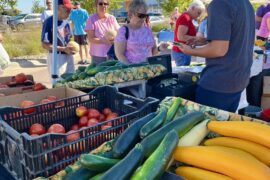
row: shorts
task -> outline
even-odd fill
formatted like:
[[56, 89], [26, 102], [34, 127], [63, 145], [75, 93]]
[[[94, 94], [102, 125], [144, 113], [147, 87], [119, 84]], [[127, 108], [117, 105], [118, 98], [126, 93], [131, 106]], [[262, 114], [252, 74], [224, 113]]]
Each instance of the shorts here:
[[[65, 73], [74, 73], [75, 70], [74, 59], [72, 55], [62, 54], [57, 54], [56, 73], [59, 77], [55, 80], [61, 80], [60, 76]], [[51, 53], [49, 53], [47, 59], [47, 64], [50, 77], [51, 79], [51, 75], [53, 72], [53, 54]]]
[[196, 91], [196, 99], [195, 101], [200, 104], [207, 105], [205, 106], [213, 107], [218, 109], [227, 111], [235, 113], [237, 109], [240, 101], [242, 91], [234, 93], [224, 93], [216, 92], [202, 88], [199, 85]]
[[78, 43], [80, 45], [87, 45], [88, 44], [87, 41], [87, 35], [74, 35], [74, 41]]
[[172, 60], [175, 60], [176, 65], [179, 66], [189, 66], [191, 61], [191, 57], [192, 56], [188, 55], [178, 52], [173, 51], [172, 50], [171, 55]]

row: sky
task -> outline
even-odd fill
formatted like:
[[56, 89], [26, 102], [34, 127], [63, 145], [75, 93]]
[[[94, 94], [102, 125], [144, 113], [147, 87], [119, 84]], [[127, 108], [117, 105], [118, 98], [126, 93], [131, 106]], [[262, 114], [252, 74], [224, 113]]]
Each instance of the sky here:
[[[33, 0], [18, 0], [18, 9], [22, 11], [22, 13], [31, 13], [32, 3], [33, 5]], [[40, 0], [40, 4], [44, 6], [44, 4], [45, 0]]]

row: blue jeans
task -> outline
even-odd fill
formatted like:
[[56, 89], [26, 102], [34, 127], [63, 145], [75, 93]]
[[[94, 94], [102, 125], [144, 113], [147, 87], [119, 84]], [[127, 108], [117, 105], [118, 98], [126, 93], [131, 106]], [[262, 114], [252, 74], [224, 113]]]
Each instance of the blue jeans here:
[[233, 93], [221, 93], [208, 90], [198, 86], [197, 90], [196, 91], [196, 101], [197, 103], [223, 110], [235, 113], [238, 107], [241, 95], [241, 92]]
[[181, 53], [180, 53], [173, 51], [172, 50], [171, 57], [174, 61], [175, 60], [177, 66], [186, 66], [190, 65], [191, 60], [191, 56]]

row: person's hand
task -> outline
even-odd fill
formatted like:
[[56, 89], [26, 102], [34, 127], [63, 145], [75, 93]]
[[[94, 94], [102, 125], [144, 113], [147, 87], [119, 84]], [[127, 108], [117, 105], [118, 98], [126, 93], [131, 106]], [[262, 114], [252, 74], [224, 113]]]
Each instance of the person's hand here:
[[185, 54], [190, 54], [192, 50], [192, 47], [188, 45], [181, 43], [181, 46], [176, 46]]
[[104, 44], [111, 45], [113, 44], [114, 40], [109, 40], [105, 38], [103, 39], [102, 40], [102, 41]]
[[172, 46], [171, 45], [171, 43], [167, 42], [161, 42], [159, 46], [159, 50], [163, 52], [169, 50], [168, 47]]
[[64, 52], [67, 54], [72, 55], [70, 54], [75, 54], [75, 53], [72, 47], [67, 46], [66, 48], [65, 46]]

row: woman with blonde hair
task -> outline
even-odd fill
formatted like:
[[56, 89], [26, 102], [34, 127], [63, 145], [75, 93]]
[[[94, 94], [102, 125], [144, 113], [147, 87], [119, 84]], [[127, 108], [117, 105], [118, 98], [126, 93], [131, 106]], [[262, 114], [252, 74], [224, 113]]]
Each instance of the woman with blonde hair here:
[[[146, 3], [142, 0], [133, 0], [130, 4], [128, 10], [128, 14], [130, 22], [126, 25], [120, 28], [117, 35], [115, 39], [115, 52], [118, 59], [122, 62], [128, 64], [132, 64], [141, 63], [146, 61], [148, 57], [159, 54], [159, 50], [165, 50], [169, 46], [165, 43], [158, 48], [155, 42], [154, 36], [150, 28], [145, 25], [145, 21], [147, 17], [147, 12], [148, 8]], [[128, 37], [126, 36], [128, 33]]]
[[95, 64], [99, 64], [107, 60], [107, 53], [113, 44], [114, 38], [108, 38], [106, 34], [109, 32], [114, 31], [118, 31], [119, 27], [120, 27], [116, 19], [113, 15], [107, 13], [109, 5], [109, 0], [95, 0], [96, 9], [96, 13], [89, 17], [89, 18], [87, 22], [85, 30], [87, 32], [89, 43], [90, 41], [90, 53], [92, 60]]

